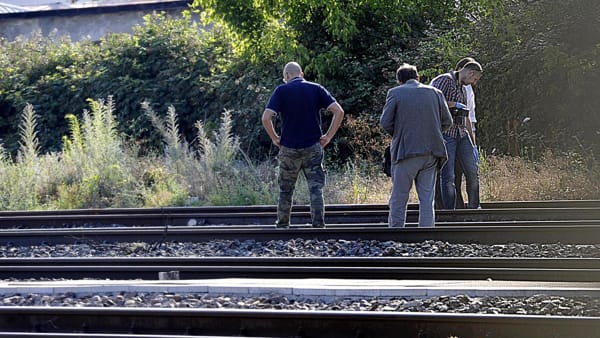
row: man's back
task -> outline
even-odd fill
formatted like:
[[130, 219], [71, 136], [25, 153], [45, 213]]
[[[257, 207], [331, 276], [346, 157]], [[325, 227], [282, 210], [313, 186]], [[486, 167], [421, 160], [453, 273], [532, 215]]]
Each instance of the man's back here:
[[442, 135], [442, 128], [446, 128], [452, 123], [449, 114], [444, 114], [448, 109], [443, 96], [440, 91], [430, 86], [424, 85], [415, 80], [409, 80], [405, 84], [389, 89], [387, 100], [381, 120], [382, 127], [393, 135], [392, 146], [392, 161], [423, 155], [433, 155], [437, 157], [445, 157], [445, 150]]
[[320, 110], [327, 108], [332, 104], [335, 103], [335, 99], [331, 96], [327, 90], [318, 84], [310, 82], [298, 77], [293, 79], [287, 83], [277, 87], [266, 108], [281, 114], [282, 121], [281, 138], [281, 144], [293, 148], [300, 148], [307, 147], [319, 141], [322, 134], [321, 125]]
[[433, 205], [437, 168], [445, 162], [446, 152], [441, 129], [451, 123], [452, 119], [446, 103], [441, 92], [435, 88], [419, 83], [419, 78], [416, 66], [402, 64], [396, 72], [396, 79], [400, 85], [389, 90], [380, 120], [380, 124], [388, 133], [392, 134], [391, 153], [391, 176], [393, 185], [389, 205], [390, 212], [388, 217], [389, 227], [405, 227], [406, 211], [411, 188], [414, 184], [419, 200], [419, 227], [433, 227], [435, 223], [435, 213]]

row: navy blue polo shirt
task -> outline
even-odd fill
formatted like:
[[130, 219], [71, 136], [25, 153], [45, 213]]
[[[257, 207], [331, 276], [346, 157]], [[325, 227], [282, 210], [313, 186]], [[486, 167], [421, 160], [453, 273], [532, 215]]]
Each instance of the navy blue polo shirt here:
[[266, 108], [280, 114], [282, 121], [280, 144], [286, 147], [296, 149], [309, 147], [317, 143], [322, 135], [320, 110], [328, 108], [332, 104], [336, 102], [335, 98], [321, 85], [297, 77], [277, 87], [271, 96]]

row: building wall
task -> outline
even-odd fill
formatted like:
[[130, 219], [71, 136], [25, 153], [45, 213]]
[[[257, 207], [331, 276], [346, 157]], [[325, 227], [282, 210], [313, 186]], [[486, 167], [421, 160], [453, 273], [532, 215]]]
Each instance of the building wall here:
[[85, 39], [98, 40], [108, 33], [131, 33], [133, 26], [143, 23], [143, 16], [156, 12], [165, 12], [173, 16], [178, 16], [192, 1], [172, 1], [174, 2], [148, 4], [107, 6], [88, 8], [66, 9], [6, 14], [0, 15], [0, 35], [10, 41], [21, 35], [27, 37], [37, 30], [46, 36], [54, 32], [57, 36], [69, 35], [73, 41]]

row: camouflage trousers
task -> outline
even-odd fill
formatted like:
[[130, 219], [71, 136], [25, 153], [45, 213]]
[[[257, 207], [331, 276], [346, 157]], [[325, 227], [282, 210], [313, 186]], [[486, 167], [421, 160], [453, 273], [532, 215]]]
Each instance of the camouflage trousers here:
[[290, 220], [293, 195], [297, 179], [300, 171], [302, 171], [306, 179], [310, 194], [311, 206], [311, 217], [313, 226], [324, 225], [324, 209], [323, 188], [325, 184], [325, 173], [322, 166], [323, 156], [323, 149], [319, 142], [314, 145], [306, 148], [297, 149], [284, 147], [280, 148], [278, 156], [279, 168], [279, 188], [280, 188], [277, 212], [278, 224], [289, 224]]

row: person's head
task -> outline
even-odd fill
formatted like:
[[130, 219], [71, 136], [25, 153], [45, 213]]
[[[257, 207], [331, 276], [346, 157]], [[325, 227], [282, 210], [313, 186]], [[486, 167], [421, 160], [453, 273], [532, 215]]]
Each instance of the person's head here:
[[459, 71], [458, 77], [460, 82], [464, 85], [470, 85], [474, 84], [481, 78], [482, 72], [482, 66], [478, 62], [474, 61], [470, 61], [465, 64]]
[[465, 57], [458, 61], [455, 67], [455, 71], [458, 71], [462, 69], [467, 63], [472, 62], [476, 62], [476, 60], [474, 58], [470, 57]]
[[296, 77], [303, 77], [304, 75], [301, 66], [296, 62], [289, 62], [284, 66], [283, 73], [283, 81], [287, 83], [290, 80]]
[[414, 79], [418, 81], [419, 79], [418, 70], [417, 72], [417, 67], [406, 63], [404, 63], [397, 69], [396, 73], [396, 77], [397, 81], [401, 84], [404, 83], [409, 80]]

